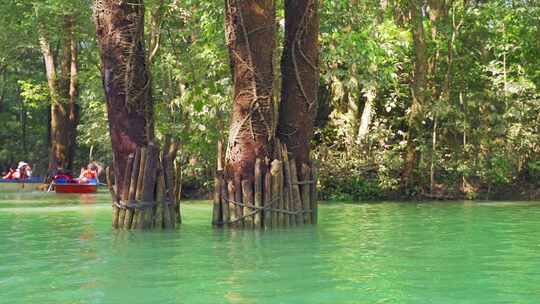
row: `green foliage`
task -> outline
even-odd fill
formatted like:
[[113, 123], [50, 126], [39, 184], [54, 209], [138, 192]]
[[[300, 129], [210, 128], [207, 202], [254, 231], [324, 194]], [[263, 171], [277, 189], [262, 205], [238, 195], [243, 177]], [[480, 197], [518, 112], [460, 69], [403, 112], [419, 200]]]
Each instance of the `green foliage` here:
[[21, 80], [18, 82], [20, 89], [20, 96], [25, 102], [27, 108], [37, 108], [44, 105], [48, 102], [49, 94], [48, 88], [46, 83], [34, 83], [31, 81]]
[[[416, 138], [410, 138], [405, 117], [410, 110], [411, 98], [410, 89], [414, 62], [407, 8], [403, 5], [382, 7], [375, 3], [340, 2], [325, 2], [322, 9], [321, 30], [322, 59], [321, 66], [322, 85], [329, 95], [321, 94], [320, 103], [330, 107], [329, 119], [316, 134], [317, 156], [326, 155], [324, 163], [354, 163], [373, 164], [377, 166], [376, 180], [362, 173], [358, 178], [354, 165], [342, 170], [351, 173], [334, 176], [332, 169], [327, 172], [330, 176], [325, 191], [333, 193], [342, 191], [345, 196], [354, 191], [338, 183], [334, 186], [330, 180], [342, 181], [350, 176], [348, 183], [353, 184], [358, 181], [377, 180], [377, 185], [384, 193], [399, 192], [401, 188], [400, 179], [404, 164], [404, 149], [408, 140], [413, 140], [418, 154], [415, 185], [407, 196], [430, 192], [430, 172], [433, 167], [436, 193], [458, 197], [464, 192], [507, 187], [517, 183], [535, 183], [534, 179], [527, 175], [526, 180], [520, 179], [529, 167], [525, 165], [538, 158], [540, 151], [540, 100], [538, 80], [540, 46], [538, 42], [540, 9], [536, 6], [530, 7], [527, 1], [514, 1], [512, 5], [504, 1], [492, 1], [484, 3], [454, 3], [448, 7], [448, 13], [434, 24], [424, 15], [425, 38], [427, 42], [427, 54], [433, 73], [428, 78], [428, 103], [423, 105], [420, 132]], [[370, 132], [366, 138], [357, 138], [358, 130], [367, 101], [366, 90], [376, 88], [375, 108], [371, 113]], [[438, 90], [442, 90], [446, 77], [449, 78], [448, 98], [438, 98]], [[447, 65], [450, 52], [453, 58], [452, 66]], [[436, 146], [433, 145], [433, 131], [436, 135]], [[438, 34], [433, 38], [433, 30]]]
[[536, 160], [532, 161], [529, 161], [527, 164], [527, 168], [528, 172], [527, 173], [529, 178], [536, 180], [540, 180], [540, 160]]
[[[486, 189], [511, 187], [521, 183], [537, 183], [540, 173], [538, 156], [540, 152], [540, 22], [540, 8], [529, 0], [503, 1], [450, 2], [445, 13], [435, 24], [427, 18], [431, 8], [425, 3], [423, 21], [427, 46], [426, 52], [433, 70], [427, 80], [428, 101], [423, 105], [419, 134], [412, 139], [406, 118], [411, 109], [411, 87], [415, 61], [407, 1], [321, 1], [320, 10], [320, 80], [319, 109], [313, 155], [321, 164], [320, 177], [323, 195], [327, 198], [366, 200], [385, 198], [400, 193], [405, 151], [408, 141], [414, 141], [418, 155], [415, 171], [417, 178], [411, 194], [423, 194], [430, 191], [430, 172], [433, 167], [436, 189], [439, 194], [475, 196]], [[223, 29], [223, 3], [218, 1], [189, 0], [183, 1], [146, 0], [145, 44], [151, 69], [157, 139], [161, 144], [166, 136], [180, 144], [178, 163], [182, 165], [186, 188], [209, 190], [215, 162], [217, 140], [226, 138], [231, 101], [231, 78]], [[106, 164], [111, 162], [111, 150], [99, 58], [91, 16], [91, 0], [0, 0], [2, 11], [0, 39], [0, 119], [4, 122], [0, 131], [0, 169], [4, 170], [23, 158], [37, 165], [38, 173], [46, 167], [48, 144], [49, 97], [38, 38], [40, 30], [49, 39], [57, 57], [65, 31], [65, 16], [75, 16], [76, 36], [79, 42], [79, 69], [81, 121], [78, 130], [76, 163], [80, 166], [92, 158]], [[359, 137], [359, 130], [369, 97], [372, 102], [368, 135]], [[283, 1], [278, 1], [278, 40], [283, 38]], [[447, 95], [440, 96], [448, 76]], [[449, 66], [448, 56], [453, 55], [453, 63]]]
[[322, 197], [329, 200], [354, 201], [362, 201], [379, 200], [385, 197], [383, 192], [377, 180], [366, 178], [360, 168], [356, 167], [353, 161], [345, 163], [342, 162], [338, 167], [335, 162], [327, 162], [321, 163], [320, 172], [320, 192]]

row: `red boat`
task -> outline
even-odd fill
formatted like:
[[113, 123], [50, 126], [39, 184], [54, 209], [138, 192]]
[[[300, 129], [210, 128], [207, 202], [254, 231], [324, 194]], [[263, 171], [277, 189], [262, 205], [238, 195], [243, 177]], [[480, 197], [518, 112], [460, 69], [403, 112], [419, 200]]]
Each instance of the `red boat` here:
[[97, 184], [89, 184], [69, 183], [56, 183], [53, 185], [56, 193], [96, 193], [97, 191]]

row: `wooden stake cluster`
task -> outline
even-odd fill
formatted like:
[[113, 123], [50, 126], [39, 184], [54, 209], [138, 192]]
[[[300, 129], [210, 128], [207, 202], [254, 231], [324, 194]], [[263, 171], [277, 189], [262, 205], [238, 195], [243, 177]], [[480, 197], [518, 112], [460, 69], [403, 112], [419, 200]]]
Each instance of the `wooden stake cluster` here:
[[107, 167], [107, 184], [113, 199], [113, 228], [126, 229], [152, 229], [156, 228], [173, 229], [181, 217], [180, 210], [175, 193], [175, 173], [172, 160], [168, 159], [166, 153], [161, 153], [156, 145], [152, 144], [145, 147], [138, 148], [135, 153], [129, 156], [124, 176], [123, 193], [118, 193], [113, 186], [111, 170]]
[[217, 171], [214, 181], [213, 210], [213, 224], [217, 226], [226, 226], [235, 228], [260, 229], [268, 229], [317, 223], [317, 191], [316, 187], [317, 171], [314, 165], [303, 164], [298, 168], [294, 159], [289, 160], [286, 146], [276, 143], [279, 148], [272, 161], [257, 159], [254, 170], [254, 180], [241, 180], [227, 179], [224, 173], [224, 168], [222, 158], [223, 154], [221, 144], [218, 153], [218, 162]]

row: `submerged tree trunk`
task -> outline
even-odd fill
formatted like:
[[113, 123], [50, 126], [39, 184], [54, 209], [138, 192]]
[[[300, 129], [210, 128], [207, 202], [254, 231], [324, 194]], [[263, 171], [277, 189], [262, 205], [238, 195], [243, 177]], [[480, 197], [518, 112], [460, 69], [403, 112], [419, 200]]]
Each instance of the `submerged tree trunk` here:
[[[275, 1], [227, 0], [226, 5], [226, 33], [234, 86], [234, 101], [231, 126], [224, 169], [221, 160], [222, 151], [218, 149], [218, 164], [214, 184], [213, 225], [221, 226], [270, 229], [274, 227], [315, 223], [317, 219], [316, 168], [308, 165], [309, 161], [309, 141], [312, 135], [318, 85], [317, 52], [317, 30], [316, 3], [311, 1], [287, 2], [287, 39], [282, 66], [284, 70], [282, 105], [280, 112], [280, 135], [287, 145], [282, 145], [274, 134], [275, 123], [273, 104], [273, 66], [275, 41]], [[287, 146], [294, 150], [290, 161]], [[301, 21], [293, 20], [298, 13], [302, 16]], [[297, 131], [289, 133], [288, 128]], [[297, 167], [295, 157], [300, 161]]]
[[234, 81], [232, 118], [226, 156], [226, 172], [228, 176], [238, 181], [245, 179], [253, 179], [255, 162], [257, 158], [263, 159], [271, 155], [274, 132], [273, 84], [274, 78], [273, 58], [275, 45], [275, 4], [273, 0], [266, 1], [244, 0], [227, 0], [225, 16], [226, 22], [225, 28], [232, 75]]
[[313, 135], [313, 127], [317, 109], [317, 95], [319, 86], [318, 51], [318, 36], [319, 30], [318, 1], [314, 0], [285, 1], [285, 42], [281, 66], [282, 76], [282, 85], [281, 100], [279, 112], [279, 122], [277, 128], [277, 133], [280, 140], [287, 145], [292, 158], [296, 159], [299, 170], [303, 164], [310, 164], [310, 141]]
[[125, 171], [129, 154], [134, 153], [137, 147], [147, 144], [153, 137], [153, 115], [149, 73], [147, 67], [143, 42], [144, 20], [144, 6], [142, 0], [125, 1], [113, 0], [96, 0], [94, 7], [94, 15], [99, 46], [101, 53], [101, 71], [107, 104], [109, 127], [113, 151], [114, 167], [114, 174], [116, 182], [116, 193], [123, 193]]
[[[77, 67], [77, 49], [75, 37], [74, 22], [73, 17], [66, 17], [65, 26], [68, 32], [65, 38], [61, 41], [63, 45], [60, 58], [60, 66], [58, 69], [50, 43], [43, 29], [40, 27], [40, 45], [45, 64], [46, 73], [51, 101], [50, 144], [49, 171], [61, 167], [65, 169], [72, 170], [75, 153], [76, 139], [76, 130], [79, 120], [77, 98], [78, 98]], [[57, 70], [59, 69], [60, 74], [58, 77]]]
[[416, 169], [418, 156], [416, 141], [421, 135], [423, 113], [426, 100], [426, 93], [428, 61], [427, 48], [426, 44], [423, 24], [422, 7], [419, 0], [413, 0], [410, 5], [411, 21], [411, 29], [413, 38], [414, 54], [414, 72], [411, 81], [411, 89], [412, 101], [408, 117], [408, 137], [405, 155], [405, 160], [404, 169], [402, 175], [402, 186], [408, 191], [414, 182], [414, 170]]

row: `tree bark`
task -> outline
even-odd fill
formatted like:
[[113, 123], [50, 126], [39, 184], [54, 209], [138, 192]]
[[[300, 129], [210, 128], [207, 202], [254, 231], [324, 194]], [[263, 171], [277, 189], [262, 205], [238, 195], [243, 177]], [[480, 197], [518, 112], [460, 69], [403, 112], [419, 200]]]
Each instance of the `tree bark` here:
[[144, 28], [144, 5], [142, 0], [125, 1], [113, 0], [95, 0], [94, 14], [98, 43], [101, 53], [101, 70], [107, 105], [110, 135], [112, 144], [117, 193], [122, 193], [123, 177], [129, 153], [134, 153], [137, 146], [143, 146], [153, 139], [153, 114], [149, 72], [147, 68], [144, 46], [143, 34]]
[[317, 109], [317, 96], [319, 84], [318, 49], [319, 18], [318, 13], [318, 0], [290, 0], [285, 2], [285, 42], [281, 64], [282, 82], [281, 102], [279, 112], [279, 122], [277, 128], [277, 134], [281, 141], [286, 144], [293, 158], [297, 160], [298, 170], [304, 164], [310, 164], [310, 141], [313, 136], [313, 127]]
[[[57, 67], [51, 46], [44, 29], [40, 26], [39, 30], [40, 38], [39, 38], [41, 50], [44, 60], [51, 102], [50, 143], [49, 170], [53, 170], [61, 167], [65, 169], [72, 170], [76, 144], [76, 130], [79, 120], [77, 98], [78, 98], [77, 67], [77, 49], [75, 36], [74, 19], [71, 15], [65, 18], [65, 26], [67, 33], [62, 41], [62, 47], [60, 59], [60, 66]], [[56, 74], [58, 68], [60, 75]]]
[[226, 157], [226, 174], [229, 179], [253, 181], [254, 165], [257, 158], [263, 159], [271, 155], [274, 136], [274, 118], [273, 95], [274, 68], [273, 63], [275, 43], [275, 4], [273, 0], [262, 1], [248, 0], [226, 0], [225, 29], [230, 60], [230, 65], [233, 78], [233, 108]]

